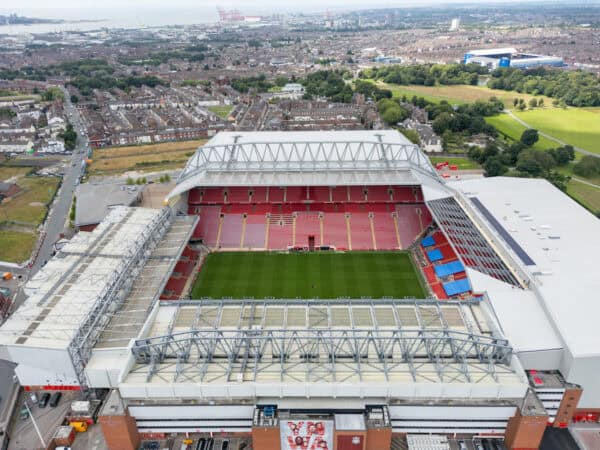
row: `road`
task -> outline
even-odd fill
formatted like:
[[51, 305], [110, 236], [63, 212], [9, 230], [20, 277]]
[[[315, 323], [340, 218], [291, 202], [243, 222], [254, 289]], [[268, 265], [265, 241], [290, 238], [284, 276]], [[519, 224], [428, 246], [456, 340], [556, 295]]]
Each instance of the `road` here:
[[[572, 145], [545, 133], [538, 130], [538, 134], [561, 145], [561, 146]], [[518, 117], [511, 111], [505, 109], [504, 112], [511, 116], [515, 120], [525, 127], [528, 128], [535, 128], [524, 121]], [[584, 149], [577, 147], [573, 146], [574, 150], [583, 154], [592, 156], [600, 158], [600, 154], [594, 153]]]
[[79, 113], [71, 103], [69, 93], [63, 88], [65, 96], [64, 106], [68, 119], [73, 125], [78, 135], [76, 147], [72, 154], [72, 161], [65, 169], [61, 186], [51, 207], [44, 228], [43, 240], [36, 258], [31, 267], [30, 276], [36, 273], [52, 255], [55, 243], [63, 232], [64, 228], [70, 209], [75, 190], [83, 171], [82, 161], [87, 158], [87, 151], [89, 147], [87, 137], [81, 133], [83, 126]]

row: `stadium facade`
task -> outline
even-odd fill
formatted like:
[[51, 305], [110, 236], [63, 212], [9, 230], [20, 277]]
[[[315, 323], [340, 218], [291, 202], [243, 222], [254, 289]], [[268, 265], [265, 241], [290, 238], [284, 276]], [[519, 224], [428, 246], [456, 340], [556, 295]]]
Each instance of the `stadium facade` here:
[[[319, 441], [321, 448], [389, 449], [393, 434], [471, 434], [504, 438], [508, 449], [537, 448], [547, 426], [566, 427], [572, 420], [597, 420], [600, 409], [600, 338], [596, 329], [600, 280], [594, 268], [600, 249], [598, 220], [544, 180], [497, 178], [449, 181], [441, 179], [419, 148], [394, 131], [220, 133], [193, 154], [162, 210], [115, 207], [93, 232], [79, 232], [26, 286], [27, 299], [0, 328], [0, 357], [17, 363], [16, 375], [27, 389], [80, 389], [89, 395], [99, 388], [112, 390], [99, 419], [110, 449], [134, 449], [142, 436], [158, 436], [171, 433], [221, 433], [250, 435], [256, 449], [300, 448], [297, 438]], [[181, 299], [206, 252], [235, 250], [288, 251], [404, 250], [410, 252], [429, 292], [428, 298], [336, 299]]]
[[510, 67], [524, 69], [529, 69], [539, 67], [562, 67], [566, 65], [561, 57], [522, 53], [514, 48], [496, 48], [494, 49], [484, 49], [472, 50], [465, 54], [463, 61], [466, 64], [473, 63], [493, 69], [506, 67]]

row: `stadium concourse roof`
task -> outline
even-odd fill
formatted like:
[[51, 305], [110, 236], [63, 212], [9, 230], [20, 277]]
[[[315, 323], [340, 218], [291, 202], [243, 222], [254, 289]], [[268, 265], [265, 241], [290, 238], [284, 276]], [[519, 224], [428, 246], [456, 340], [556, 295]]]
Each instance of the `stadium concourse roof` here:
[[[530, 278], [529, 288], [538, 298], [552, 323], [561, 336], [573, 357], [585, 357], [600, 356], [600, 335], [598, 331], [600, 281], [599, 261], [600, 255], [600, 221], [585, 209], [545, 180], [496, 177], [483, 179], [452, 182], [450, 186], [458, 189], [475, 204], [483, 205], [487, 221], [497, 240], [504, 243], [504, 247], [510, 250]], [[524, 333], [531, 333], [531, 317], [518, 307], [505, 310], [506, 317], [501, 322], [519, 323]], [[557, 343], [554, 338], [548, 344]]]
[[419, 148], [395, 130], [366, 131], [271, 132], [223, 132], [218, 134], [206, 144], [198, 149], [188, 162], [169, 198], [176, 196], [198, 186], [289, 186], [330, 185], [418, 184], [421, 175], [437, 179], [437, 174], [426, 157]]

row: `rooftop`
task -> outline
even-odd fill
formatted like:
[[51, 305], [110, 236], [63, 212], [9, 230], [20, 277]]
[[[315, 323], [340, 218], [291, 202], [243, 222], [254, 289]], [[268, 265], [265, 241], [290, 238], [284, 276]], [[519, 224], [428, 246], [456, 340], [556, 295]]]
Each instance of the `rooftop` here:
[[174, 197], [197, 186], [228, 185], [235, 186], [280, 185], [301, 185], [374, 184], [389, 183], [394, 184], [415, 183], [411, 173], [415, 171], [437, 179], [437, 175], [427, 158], [416, 145], [412, 144], [401, 134], [395, 130], [361, 131], [244, 132], [237, 133], [229, 132], [219, 133], [193, 155], [180, 176], [176, 187], [168, 197]]
[[[515, 241], [530, 259], [524, 261], [508, 242], [505, 246], [513, 250], [515, 258], [533, 281], [530, 286], [531, 290], [538, 293], [543, 302], [542, 306], [559, 332], [573, 357], [600, 356], [600, 335], [597, 331], [600, 308], [598, 297], [600, 290], [600, 277], [597, 269], [600, 252], [600, 221], [590, 213], [545, 180], [496, 177], [491, 178], [453, 182], [452, 186], [457, 188], [470, 198], [477, 198], [501, 225], [511, 239]], [[529, 329], [531, 317], [520, 308], [515, 308], [508, 312], [511, 322]], [[507, 239], [498, 234], [497, 238], [502, 242]]]
[[76, 192], [76, 206], [75, 225], [79, 227], [87, 225], [100, 223], [104, 218], [109, 208], [118, 205], [131, 206], [140, 198], [141, 190], [141, 186], [129, 186], [122, 183], [107, 182], [101, 183], [93, 183], [78, 184]]

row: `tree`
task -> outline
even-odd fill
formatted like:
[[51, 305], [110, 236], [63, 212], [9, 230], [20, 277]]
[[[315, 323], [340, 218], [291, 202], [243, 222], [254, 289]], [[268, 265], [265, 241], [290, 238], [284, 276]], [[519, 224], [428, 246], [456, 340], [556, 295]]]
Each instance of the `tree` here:
[[577, 175], [588, 178], [600, 175], [600, 158], [590, 155], [585, 155], [579, 162], [575, 164], [573, 168], [573, 172]]
[[530, 149], [526, 149], [520, 153], [516, 166], [517, 170], [532, 176], [540, 176], [549, 172], [556, 164], [552, 156], [547, 152], [543, 152]]
[[76, 95], [74, 94], [70, 96], [70, 99], [71, 103], [77, 104], [79, 101], [79, 97]]
[[522, 134], [520, 140], [520, 142], [529, 147], [530, 147], [536, 143], [539, 139], [539, 135], [537, 130], [533, 129], [526, 129]]
[[517, 107], [518, 103], [519, 105], [519, 100], [518, 98], [514, 98], [513, 101], [513, 106], [516, 107]]
[[126, 181], [126, 184], [129, 185], [134, 185], [135, 183], [135, 181], [130, 177], [128, 177]]
[[538, 101], [538, 107], [543, 107], [544, 105], [544, 99], [542, 98], [541, 97]]
[[538, 102], [537, 102], [536, 98], [531, 98], [529, 102], [529, 107], [532, 109], [536, 108], [538, 106]]
[[508, 169], [502, 162], [500, 156], [494, 156], [487, 159], [484, 164], [485, 176], [488, 177], [500, 176], [506, 173]]
[[564, 165], [571, 161], [575, 160], [575, 154], [574, 150], [572, 146], [568, 145], [569, 146], [560, 147], [556, 149], [552, 149], [547, 152], [554, 158], [557, 165]]

